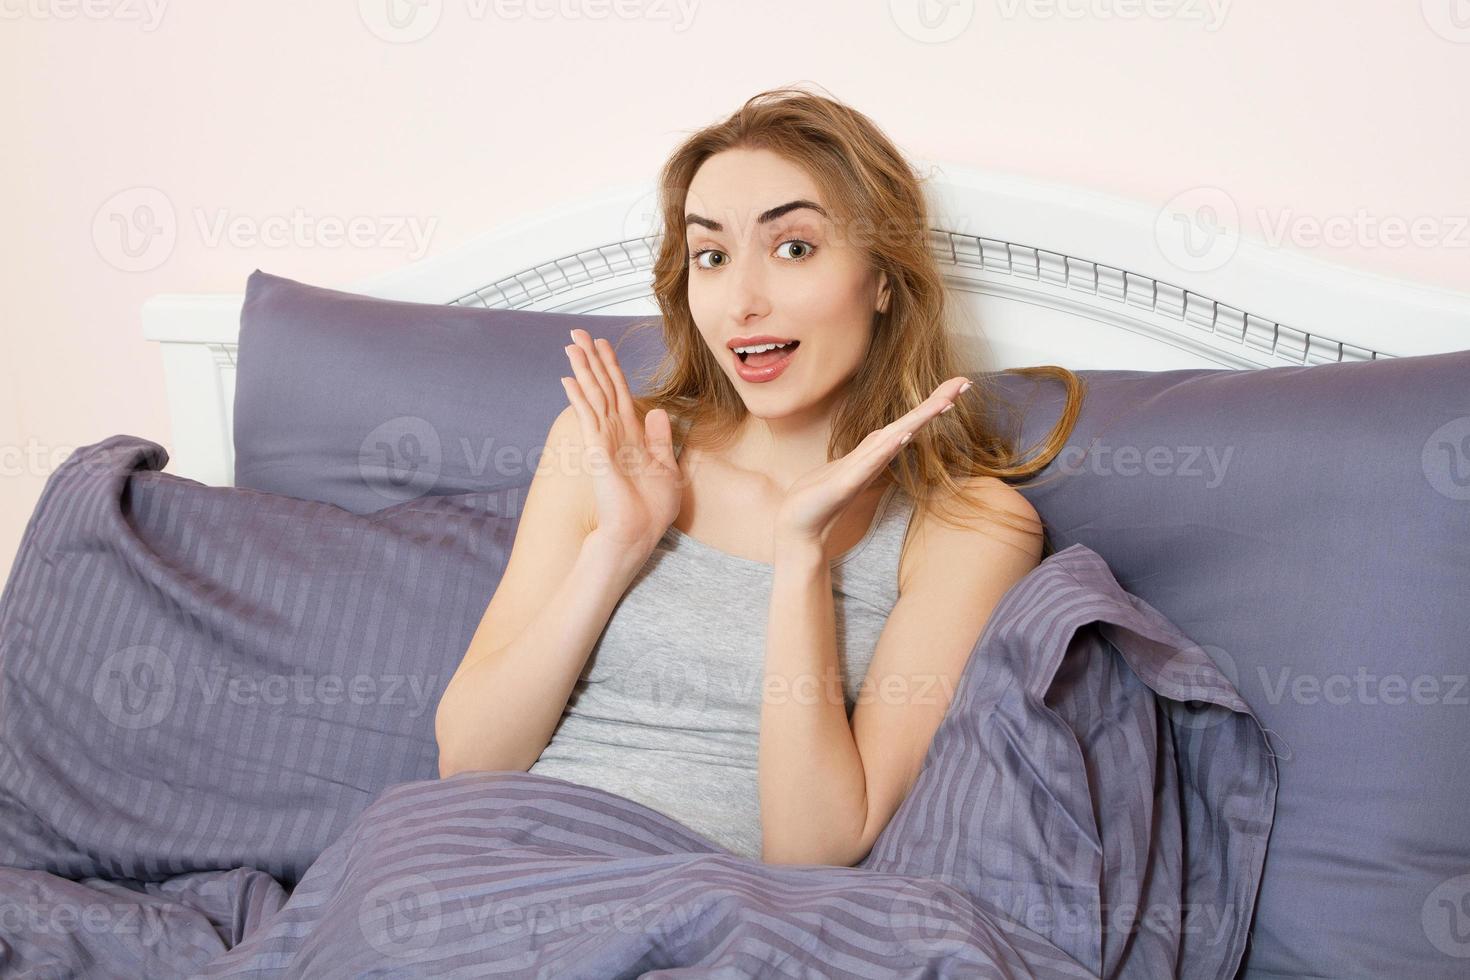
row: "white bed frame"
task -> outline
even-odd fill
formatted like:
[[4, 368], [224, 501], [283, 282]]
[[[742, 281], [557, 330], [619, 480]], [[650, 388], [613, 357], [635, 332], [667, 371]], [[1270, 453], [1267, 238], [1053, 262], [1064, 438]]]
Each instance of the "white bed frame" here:
[[[958, 307], [957, 338], [983, 369], [1053, 363], [1076, 369], [1255, 368], [1415, 355], [1470, 348], [1470, 295], [1376, 276], [1238, 237], [1223, 240], [1231, 258], [1207, 271], [1184, 271], [1165, 255], [1179, 256], [1181, 227], [1167, 211], [1079, 189], [920, 160], [933, 204], [931, 241]], [[597, 198], [515, 223], [447, 252], [345, 288], [365, 295], [412, 301], [567, 312], [656, 315], [650, 293], [650, 274], [657, 232], [652, 182], [619, 188]], [[144, 336], [162, 344], [172, 426], [169, 472], [211, 485], [233, 486], [233, 417], [235, 354], [243, 295], [164, 295], [151, 298], [143, 308]]]

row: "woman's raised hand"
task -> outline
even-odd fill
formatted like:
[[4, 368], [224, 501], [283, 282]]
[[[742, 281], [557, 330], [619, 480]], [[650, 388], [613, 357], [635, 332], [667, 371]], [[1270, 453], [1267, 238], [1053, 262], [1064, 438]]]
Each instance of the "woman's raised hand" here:
[[972, 385], [967, 377], [959, 376], [942, 382], [927, 398], [897, 420], [871, 432], [846, 455], [822, 465], [804, 475], [788, 488], [777, 515], [774, 532], [778, 549], [786, 544], [823, 546], [845, 508], [874, 481], [915, 433], [936, 417], [952, 408], [955, 400]]
[[599, 537], [619, 547], [650, 550], [679, 513], [682, 494], [682, 473], [673, 449], [671, 425], [667, 412], [657, 408], [640, 418], [611, 345], [605, 339], [594, 339], [584, 329], [571, 330], [572, 343], [565, 348], [575, 376], [560, 379], [580, 422], [587, 465], [592, 476], [596, 502], [596, 532]]

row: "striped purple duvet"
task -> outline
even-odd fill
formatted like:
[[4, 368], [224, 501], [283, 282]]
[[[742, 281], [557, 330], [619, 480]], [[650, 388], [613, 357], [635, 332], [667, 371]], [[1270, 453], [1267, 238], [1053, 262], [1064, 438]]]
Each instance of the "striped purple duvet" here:
[[[1050, 557], [1005, 595], [979, 639], [915, 788], [857, 868], [764, 865], [732, 854], [655, 810], [594, 788], [521, 772], [465, 773], [452, 778], [399, 780], [374, 797], [291, 882], [256, 868], [180, 858], [190, 872], [140, 880], [118, 856], [46, 866], [51, 854], [81, 853], [73, 838], [50, 845], [25, 867], [0, 868], [0, 974], [126, 976], [844, 976], [1233, 977], [1244, 953], [1274, 810], [1277, 769], [1256, 719], [1206, 654], [1146, 603], [1122, 590], [1097, 553], [1078, 544]], [[0, 788], [0, 818], [34, 841], [55, 833], [43, 797], [24, 795], [23, 757], [5, 746], [25, 744], [24, 669], [7, 662], [1, 755], [12, 771]], [[89, 467], [72, 470], [72, 488], [47, 486], [53, 508], [71, 510], [55, 495], [92, 488], [97, 500], [129, 497], [120, 467], [140, 465], [113, 437]], [[174, 505], [190, 495], [209, 495], [216, 528], [230, 526], [230, 507], [262, 507], [268, 495], [173, 481]], [[145, 520], [93, 522], [89, 534], [138, 535]], [[229, 568], [230, 548], [248, 547], [238, 533], [218, 532], [213, 560]], [[369, 527], [410, 540], [381, 514], [356, 531], [366, 552]], [[136, 568], [168, 556], [132, 545], [124, 550]], [[41, 606], [7, 589], [4, 611]], [[132, 507], [168, 480], [132, 485]], [[434, 504], [440, 530], [456, 505], [452, 495]], [[34, 524], [62, 554], [60, 529]]]

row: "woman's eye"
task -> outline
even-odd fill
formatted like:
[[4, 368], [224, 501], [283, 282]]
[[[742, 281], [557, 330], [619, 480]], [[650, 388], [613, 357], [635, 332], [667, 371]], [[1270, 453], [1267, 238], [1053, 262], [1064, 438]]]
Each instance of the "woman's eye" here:
[[[782, 242], [777, 248], [777, 254], [793, 262], [803, 261], [811, 257], [816, 251], [816, 246], [808, 242], [798, 239], [792, 239]], [[707, 248], [690, 253], [690, 262], [702, 269], [709, 270], [728, 264], [728, 259], [723, 252], [717, 249]], [[719, 256], [721, 261], [708, 263], [701, 261], [706, 256]], [[796, 248], [797, 254], [791, 254], [789, 249], [784, 255], [782, 250], [787, 249], [787, 245]]]
[[800, 250], [800, 254], [783, 256], [791, 258], [795, 261], [802, 261], [811, 256], [815, 252], [815, 247], [809, 243], [798, 239], [783, 241], [778, 248], [778, 254], [788, 246], [795, 246]]
[[[700, 261], [705, 255], [724, 255], [719, 250], [706, 248], [692, 253], [691, 258], [691, 262], [697, 265], [701, 268], [708, 269], [713, 267]], [[721, 261], [720, 265], [725, 264]]]

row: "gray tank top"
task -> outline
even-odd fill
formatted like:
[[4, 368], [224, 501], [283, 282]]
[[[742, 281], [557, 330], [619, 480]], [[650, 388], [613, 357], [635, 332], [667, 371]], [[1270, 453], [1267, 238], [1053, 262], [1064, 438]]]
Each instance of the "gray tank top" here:
[[[584, 667], [548, 746], [528, 771], [610, 791], [662, 812], [737, 854], [759, 860], [761, 851], [757, 766], [767, 618], [773, 566], [716, 549], [670, 526], [617, 604]], [[895, 483], [884, 492], [865, 538], [830, 563], [838, 653], [849, 719], [880, 634], [898, 597], [899, 553], [913, 512], [910, 497]]]

